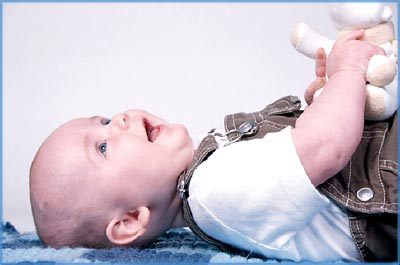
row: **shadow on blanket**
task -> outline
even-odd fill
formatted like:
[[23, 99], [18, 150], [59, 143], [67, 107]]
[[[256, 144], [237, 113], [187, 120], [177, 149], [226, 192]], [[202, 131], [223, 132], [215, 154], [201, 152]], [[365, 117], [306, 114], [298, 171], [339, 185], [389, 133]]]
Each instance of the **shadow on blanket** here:
[[[3, 262], [8, 262], [12, 263], [25, 262], [67, 263], [72, 262], [179, 262], [266, 262], [267, 260], [253, 256], [246, 257], [224, 252], [220, 250], [216, 247], [201, 240], [193, 234], [190, 230], [182, 228], [169, 230], [164, 234], [158, 238], [156, 242], [146, 249], [126, 248], [97, 249], [83, 248], [65, 248], [57, 249], [46, 247], [42, 244], [38, 237], [35, 233], [20, 234], [8, 221], [2, 225], [2, 246]], [[270, 262], [278, 262], [275, 260], [268, 260]]]

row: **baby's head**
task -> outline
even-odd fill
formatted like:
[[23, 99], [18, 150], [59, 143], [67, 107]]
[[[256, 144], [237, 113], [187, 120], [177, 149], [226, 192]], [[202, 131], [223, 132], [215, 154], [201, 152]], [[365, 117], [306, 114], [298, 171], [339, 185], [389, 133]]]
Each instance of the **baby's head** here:
[[193, 155], [193, 145], [185, 126], [169, 123], [147, 112], [139, 110], [131, 110], [115, 116], [110, 120], [101, 117], [83, 118], [75, 119], [64, 124], [54, 131], [42, 144], [32, 163], [30, 173], [30, 184], [31, 204], [37, 232], [44, 243], [53, 247], [68, 246], [82, 246], [103, 247], [117, 245], [142, 245], [150, 242], [167, 229], [172, 226], [180, 214], [181, 203], [176, 191], [177, 176], [189, 165]]

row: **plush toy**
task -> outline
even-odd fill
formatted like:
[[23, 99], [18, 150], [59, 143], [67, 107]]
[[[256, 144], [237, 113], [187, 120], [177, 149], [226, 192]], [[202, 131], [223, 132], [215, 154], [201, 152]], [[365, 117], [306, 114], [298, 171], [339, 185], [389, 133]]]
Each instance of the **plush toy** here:
[[[397, 40], [395, 40], [395, 36], [393, 23], [391, 22], [392, 12], [390, 8], [382, 3], [335, 3], [329, 5], [330, 16], [338, 30], [338, 38], [353, 30], [366, 29], [362, 40], [367, 41], [384, 49], [386, 56], [380, 55], [376, 55], [371, 58], [368, 68], [366, 77], [367, 83], [367, 97], [365, 111], [365, 118], [371, 120], [383, 120], [391, 116], [398, 109], [397, 96]], [[300, 23], [293, 28], [291, 36], [291, 41], [296, 50], [311, 58], [315, 59], [317, 49], [323, 47], [328, 56], [335, 41], [328, 38], [318, 33], [304, 23]], [[314, 99], [323, 90], [319, 89], [314, 95]]]

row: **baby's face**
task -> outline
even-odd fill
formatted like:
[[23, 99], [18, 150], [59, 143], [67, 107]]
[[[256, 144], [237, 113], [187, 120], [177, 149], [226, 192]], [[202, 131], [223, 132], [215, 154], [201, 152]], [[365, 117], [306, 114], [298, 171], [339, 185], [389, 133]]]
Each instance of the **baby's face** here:
[[57, 143], [57, 152], [65, 155], [65, 160], [78, 159], [80, 164], [75, 170], [75, 175], [88, 176], [91, 188], [130, 200], [136, 200], [144, 204], [149, 203], [156, 198], [163, 201], [163, 207], [168, 207], [177, 202], [175, 189], [177, 178], [190, 162], [194, 153], [192, 141], [186, 128], [182, 125], [169, 123], [147, 112], [139, 110], [130, 110], [116, 115], [111, 120], [101, 117], [81, 118], [73, 120], [65, 124], [58, 129], [62, 133], [55, 133], [52, 141]]

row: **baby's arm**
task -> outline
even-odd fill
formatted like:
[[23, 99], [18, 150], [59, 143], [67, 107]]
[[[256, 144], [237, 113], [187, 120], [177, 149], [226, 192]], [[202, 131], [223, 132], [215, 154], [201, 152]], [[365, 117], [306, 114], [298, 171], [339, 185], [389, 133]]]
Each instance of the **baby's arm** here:
[[314, 186], [318, 186], [341, 170], [349, 161], [360, 140], [364, 123], [364, 110], [366, 95], [366, 84], [365, 75], [370, 58], [377, 54], [384, 54], [382, 49], [360, 40], [364, 33], [362, 29], [348, 34], [336, 42], [331, 53], [327, 59], [326, 68], [329, 79], [325, 85], [322, 93], [304, 112], [297, 121], [295, 127], [292, 131], [292, 138], [298, 154], [306, 172]]

